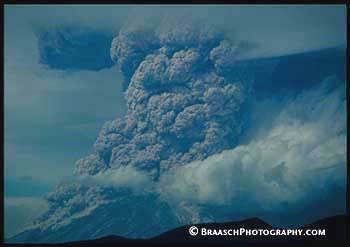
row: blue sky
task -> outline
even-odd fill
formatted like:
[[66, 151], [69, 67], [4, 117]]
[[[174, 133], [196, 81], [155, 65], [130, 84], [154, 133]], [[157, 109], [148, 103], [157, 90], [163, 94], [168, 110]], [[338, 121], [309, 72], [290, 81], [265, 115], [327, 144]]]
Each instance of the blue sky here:
[[[90, 51], [82, 44], [91, 37], [98, 42], [98, 36], [89, 36], [91, 29], [107, 39], [116, 34], [121, 26], [131, 22], [139, 23], [147, 19], [156, 22], [172, 13], [169, 22], [183, 16], [199, 21], [203, 19], [241, 40], [252, 42], [255, 47], [241, 59], [279, 56], [345, 45], [345, 6], [337, 6], [236, 6], [230, 8], [226, 6], [174, 7], [146, 6], [109, 6], [105, 5], [83, 6], [72, 5], [62, 6], [46, 5], [25, 6], [7, 5], [5, 9], [5, 180], [5, 194], [9, 212], [20, 202], [19, 211], [36, 203], [60, 181], [71, 176], [75, 161], [91, 152], [91, 148], [100, 128], [104, 122], [125, 114], [125, 105], [122, 93], [121, 76], [116, 67], [107, 62], [105, 66], [92, 69], [84, 63]], [[72, 60], [66, 43], [55, 47], [65, 56], [58, 61], [49, 56], [43, 59], [43, 46], [36, 32], [40, 30], [54, 30], [68, 25], [74, 31], [79, 30], [88, 35], [73, 37], [73, 43], [69, 43], [78, 54], [82, 53], [82, 61], [76, 54]], [[62, 63], [59, 70], [53, 64]], [[73, 61], [74, 65], [67, 65], [67, 61]], [[22, 203], [26, 200], [34, 203]]]

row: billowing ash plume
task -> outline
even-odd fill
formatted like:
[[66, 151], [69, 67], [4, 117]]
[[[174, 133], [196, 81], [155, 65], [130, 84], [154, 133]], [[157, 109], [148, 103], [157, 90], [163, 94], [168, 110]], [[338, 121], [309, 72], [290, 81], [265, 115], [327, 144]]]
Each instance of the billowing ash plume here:
[[[51, 230], [69, 229], [71, 223], [83, 220], [88, 215], [100, 231], [97, 233], [91, 229], [72, 235], [66, 235], [65, 240], [92, 238], [110, 234], [116, 234], [133, 237], [148, 237], [179, 225], [202, 220], [194, 205], [181, 204], [176, 212], [169, 209], [169, 205], [162, 200], [158, 200], [159, 194], [150, 188], [168, 171], [197, 160], [202, 160], [211, 155], [233, 147], [242, 131], [243, 107], [246, 102], [247, 87], [240, 81], [226, 76], [238, 50], [238, 46], [231, 41], [225, 39], [223, 34], [207, 28], [199, 28], [189, 25], [158, 31], [145, 28], [135, 28], [123, 30], [113, 39], [111, 47], [111, 58], [115, 61], [123, 75], [127, 113], [125, 117], [116, 119], [104, 124], [94, 145], [94, 152], [76, 162], [75, 174], [90, 181], [92, 183], [79, 182], [63, 184], [47, 197], [50, 206], [49, 211], [40, 218], [31, 228], [34, 232], [40, 229], [38, 234], [31, 235], [26, 232], [17, 236], [17, 241], [28, 239], [35, 241], [57, 241], [55, 234], [51, 234]], [[123, 177], [128, 177], [126, 183], [140, 185], [148, 193], [140, 197], [130, 194], [130, 187], [126, 187], [126, 193], [123, 189], [124, 181]], [[133, 225], [128, 227], [123, 215], [133, 218]], [[106, 225], [105, 221], [113, 219], [108, 229], [103, 230]], [[158, 227], [147, 230], [149, 222]], [[93, 217], [90, 213], [103, 211]]]
[[[240, 80], [237, 75], [236, 58], [247, 48], [226, 38], [223, 34], [206, 28], [185, 25], [159, 30], [140, 28], [122, 30], [112, 41], [111, 56], [123, 74], [127, 113], [124, 117], [105, 123], [98, 136], [91, 154], [77, 161], [75, 169], [76, 182], [59, 185], [54, 192], [48, 195], [49, 210], [29, 228], [14, 239], [18, 242], [57, 242], [96, 238], [112, 234], [128, 237], [147, 238], [181, 225], [209, 221], [234, 220], [238, 217], [255, 217], [259, 215], [270, 215], [280, 212], [313, 205], [316, 201], [324, 203], [328, 195], [337, 195], [332, 189], [342, 190], [345, 158], [345, 96], [340, 84], [331, 80], [302, 93], [296, 99], [286, 98], [284, 102], [272, 102], [273, 107], [263, 107], [270, 102], [262, 101], [250, 108], [250, 83]], [[247, 119], [254, 121], [248, 143], [241, 143], [239, 138], [249, 136], [243, 132]], [[258, 121], [266, 119], [270, 121], [269, 126]], [[263, 112], [273, 108], [274, 114]], [[333, 118], [340, 120], [334, 124]]]
[[201, 160], [213, 154], [232, 147], [236, 138], [241, 133], [242, 106], [245, 102], [245, 87], [240, 81], [232, 81], [224, 76], [228, 69], [233, 63], [238, 47], [229, 40], [225, 40], [222, 34], [207, 29], [196, 29], [189, 27], [171, 29], [170, 31], [157, 33], [150, 29], [140, 29], [122, 30], [112, 43], [111, 52], [112, 59], [117, 63], [125, 78], [125, 95], [128, 111], [126, 117], [109, 122], [104, 125], [96, 141], [94, 148], [95, 153], [77, 162], [77, 173], [93, 175], [107, 169], [115, 169], [127, 165], [151, 172], [156, 180], [165, 171], [172, 167], [185, 164], [195, 160]]

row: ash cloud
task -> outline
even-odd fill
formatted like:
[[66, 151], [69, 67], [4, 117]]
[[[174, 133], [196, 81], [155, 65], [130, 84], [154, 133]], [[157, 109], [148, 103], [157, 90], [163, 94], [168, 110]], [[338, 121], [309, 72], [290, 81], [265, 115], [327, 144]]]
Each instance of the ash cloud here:
[[[261, 124], [259, 118], [250, 130], [245, 129], [249, 116], [254, 114], [254, 96], [250, 82], [239, 79], [232, 74], [236, 65], [235, 57], [246, 51], [246, 46], [225, 37], [223, 33], [205, 28], [186, 26], [167, 29], [135, 28], [121, 30], [118, 36], [113, 39], [111, 47], [111, 57], [123, 74], [127, 115], [104, 124], [93, 147], [93, 153], [77, 161], [75, 171], [77, 182], [61, 185], [48, 196], [49, 211], [37, 221], [31, 229], [41, 229], [43, 238], [49, 231], [64, 228], [72, 222], [84, 218], [113, 217], [113, 233], [131, 237], [149, 237], [179, 225], [209, 221], [232, 220], [239, 215], [249, 217], [287, 210], [283, 205], [306, 205], [321, 198], [328, 188], [338, 187], [343, 188], [345, 178], [339, 170], [345, 170], [345, 98], [341, 83], [331, 80], [325, 82], [299, 94], [298, 98], [286, 100], [286, 104], [275, 103], [276, 114], [269, 125]], [[139, 206], [138, 201], [156, 205], [156, 211], [149, 214], [151, 223], [161, 227], [146, 233], [142, 227], [145, 209], [148, 213], [150, 209]], [[128, 231], [123, 231], [124, 213], [136, 218], [133, 226], [127, 226]], [[107, 235], [112, 228], [101, 232], [83, 236], [89, 238]], [[250, 136], [246, 144], [240, 144], [240, 138]], [[100, 208], [104, 208], [103, 215], [94, 215]], [[123, 211], [122, 207], [132, 207], [130, 212]], [[257, 113], [262, 118], [272, 115]], [[329, 165], [334, 168], [321, 170]]]
[[[240, 114], [245, 114], [241, 110], [246, 100], [245, 88], [244, 83], [227, 79], [222, 65], [228, 58], [224, 56], [232, 56], [238, 48], [230, 41], [225, 39], [223, 34], [207, 29], [199, 29], [188, 25], [166, 30], [143, 29], [133, 28], [120, 31], [119, 35], [113, 40], [111, 50], [111, 57], [118, 65], [124, 76], [125, 96], [127, 104], [128, 112], [124, 119], [118, 119], [106, 124], [101, 131], [94, 147], [98, 159], [104, 161], [106, 167], [114, 169], [128, 165], [144, 170], [153, 172], [155, 180], [165, 171], [174, 166], [183, 165], [194, 160], [203, 159], [215, 153], [234, 146], [232, 141], [238, 137], [241, 132]], [[226, 70], [231, 64], [226, 64]], [[225, 52], [228, 48], [229, 53]]]
[[37, 28], [36, 33], [38, 41], [39, 55], [40, 63], [46, 65], [51, 69], [62, 70], [86, 70], [97, 71], [103, 69], [112, 67], [114, 64], [110, 57], [108, 52], [113, 35], [111, 31], [100, 31], [84, 27], [57, 26], [55, 27]]

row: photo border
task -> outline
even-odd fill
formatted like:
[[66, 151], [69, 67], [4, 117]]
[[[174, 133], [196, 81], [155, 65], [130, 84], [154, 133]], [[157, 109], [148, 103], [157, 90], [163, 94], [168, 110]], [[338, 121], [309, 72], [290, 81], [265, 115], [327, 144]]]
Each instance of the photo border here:
[[[322, 1], [302, 0], [257, 1], [249, 0], [225, 1], [221, 0], [217, 1], [209, 0], [172, 1], [167, 1], [167, 4], [160, 1], [132, 1], [128, 0], [110, 1], [103, 0], [99, 1], [87, 0], [83, 1], [53, 0], [22, 1], [16, 0], [6, 0], [1, 5], [1, 29], [2, 69], [2, 82], [1, 91], [3, 101], [1, 105], [2, 116], [1, 117], [1, 134], [2, 138], [1, 147], [1, 166], [0, 175], [1, 186], [0, 193], [0, 215], [2, 224], [0, 224], [1, 234], [1, 240], [0, 245], [5, 247], [18, 246], [31, 246], [36, 247], [53, 246], [89, 246], [89, 244], [84, 245], [71, 243], [5, 243], [4, 232], [4, 197], [5, 193], [4, 170], [4, 141], [5, 136], [4, 129], [4, 106], [5, 102], [4, 87], [5, 83], [4, 72], [4, 24], [5, 20], [4, 11], [6, 5], [36, 5], [40, 4], [49, 5], [57, 4], [62, 5], [71, 4], [84, 5], [88, 4], [99, 5], [111, 4], [116, 5], [135, 5], [139, 4], [146, 5], [235, 5], [239, 4], [250, 5], [307, 5], [346, 5], [346, 138], [347, 136], [346, 145], [346, 211], [345, 215], [347, 216], [346, 229], [347, 232], [346, 241], [350, 241], [350, 227], [349, 223], [350, 215], [350, 169], [349, 165], [350, 155], [350, 148], [349, 141], [350, 135], [349, 131], [350, 127], [350, 123], [349, 116], [350, 112], [349, 99], [350, 95], [349, 80], [350, 76], [349, 69], [349, 62], [350, 58], [349, 49], [349, 3], [345, 0]], [[125, 246], [180, 246], [176, 243], [168, 243], [164, 244], [157, 242], [153, 243], [150, 241], [145, 244], [126, 243]], [[329, 244], [334, 242], [330, 241], [315, 240], [304, 244]], [[203, 244], [202, 242], [198, 244], [183, 244], [183, 246], [214, 246], [214, 244]], [[267, 244], [261, 244], [257, 243], [249, 246], [271, 246], [271, 243]], [[281, 244], [276, 242], [276, 246], [292, 246], [293, 244]], [[102, 245], [100, 246], [123, 246], [125, 245]], [[216, 246], [225, 245], [225, 244], [217, 243]]]

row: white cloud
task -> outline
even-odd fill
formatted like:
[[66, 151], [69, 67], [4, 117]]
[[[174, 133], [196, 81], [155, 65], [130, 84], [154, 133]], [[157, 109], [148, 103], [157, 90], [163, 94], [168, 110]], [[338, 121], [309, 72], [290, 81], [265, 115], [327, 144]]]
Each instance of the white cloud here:
[[135, 167], [129, 166], [124, 166], [117, 169], [110, 169], [104, 172], [100, 172], [94, 176], [79, 176], [78, 179], [80, 183], [90, 185], [109, 186], [117, 188], [123, 187], [127, 187], [133, 189], [133, 191], [137, 193], [151, 190], [153, 184], [151, 175], [136, 169]]
[[[167, 200], [177, 203], [185, 201], [197, 204], [220, 205], [228, 206], [235, 210], [245, 211], [254, 217], [260, 210], [270, 212], [276, 210], [283, 210], [283, 203], [302, 205], [318, 200], [327, 189], [337, 185], [345, 190], [345, 179], [346, 159], [345, 107], [344, 84], [337, 88], [335, 81], [330, 80], [322, 83], [320, 87], [306, 91], [293, 100], [289, 101], [275, 119], [271, 128], [262, 131], [256, 130], [256, 133], [260, 133], [258, 139], [253, 138], [249, 143], [211, 156], [203, 161], [196, 161], [184, 166], [176, 168], [161, 178], [158, 188], [163, 197]], [[256, 128], [260, 129], [258, 122]]]

